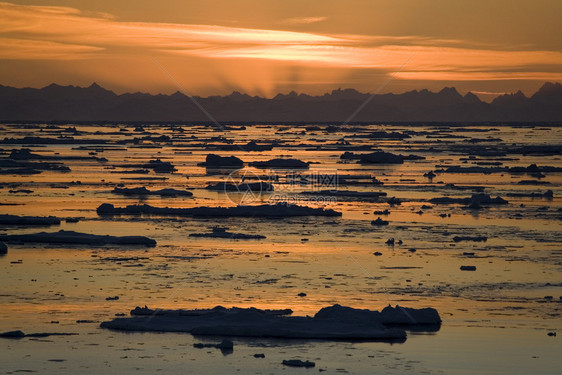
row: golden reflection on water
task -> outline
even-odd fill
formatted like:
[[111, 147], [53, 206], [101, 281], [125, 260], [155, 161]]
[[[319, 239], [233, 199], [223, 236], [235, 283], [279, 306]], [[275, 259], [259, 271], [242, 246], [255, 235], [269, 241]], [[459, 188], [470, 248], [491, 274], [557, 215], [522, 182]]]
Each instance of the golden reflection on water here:
[[[562, 178], [560, 173], [547, 174], [548, 187], [516, 184], [530, 176], [503, 174], [439, 174], [431, 183], [422, 175], [440, 165], [465, 165], [453, 146], [417, 135], [405, 141], [353, 139], [353, 145], [374, 145], [395, 153], [424, 155], [427, 159], [394, 166], [366, 166], [340, 160], [338, 146], [326, 152], [315, 148], [337, 142], [344, 135], [319, 132], [303, 135], [291, 128], [285, 131], [248, 126], [246, 131], [223, 133], [204, 128], [188, 129], [180, 136], [169, 130], [147, 127], [152, 133], [174, 135], [174, 144], [154, 148], [119, 146], [119, 151], [95, 145], [83, 151], [64, 144], [30, 148], [34, 152], [48, 155], [83, 156], [92, 151], [108, 159], [105, 164], [94, 161], [63, 161], [72, 170], [67, 173], [49, 172], [28, 176], [3, 175], [0, 202], [17, 205], [0, 205], [0, 213], [81, 218], [79, 222], [44, 228], [1, 228], [2, 233], [30, 233], [63, 229], [96, 234], [142, 235], [157, 239], [157, 247], [148, 249], [117, 247], [94, 248], [87, 246], [66, 247], [37, 244], [10, 244], [8, 255], [1, 257], [0, 331], [16, 329], [48, 331], [56, 327], [86, 333], [100, 322], [138, 306], [178, 309], [209, 308], [217, 305], [277, 309], [291, 308], [296, 315], [312, 315], [322, 307], [337, 303], [359, 308], [380, 309], [389, 304], [437, 308], [446, 325], [458, 327], [456, 334], [463, 336], [474, 326], [519, 328], [560, 329], [561, 266], [562, 262], [560, 217]], [[207, 184], [226, 180], [225, 176], [196, 165], [209, 153], [237, 156], [247, 162], [287, 156], [311, 162], [311, 171], [355, 175], [369, 174], [384, 182], [384, 186], [360, 185], [339, 188], [362, 191], [382, 191], [405, 200], [401, 205], [392, 207], [383, 202], [339, 199], [325, 206], [343, 212], [343, 217], [270, 219], [252, 218], [98, 217], [95, 210], [102, 202], [120, 206], [146, 204], [162, 207], [233, 206], [237, 196], [204, 189]], [[445, 186], [450, 183], [484, 187], [489, 194], [505, 196], [513, 192], [554, 191], [554, 199], [508, 197], [510, 204], [474, 212], [455, 205], [429, 205], [425, 200], [444, 195], [466, 198], [472, 190], [456, 190]], [[546, 130], [502, 127], [485, 135], [502, 138], [504, 143], [544, 144], [560, 138], [561, 128]], [[269, 151], [251, 152], [204, 150], [202, 144], [221, 134], [238, 143], [281, 139], [286, 143]], [[152, 190], [165, 188], [190, 189], [194, 194], [193, 198], [125, 197], [110, 193], [114, 186], [121, 183], [128, 187], [145, 186]], [[234, 240], [190, 238], [188, 234], [206, 232], [216, 225], [228, 227], [230, 231], [266, 235], [266, 240]], [[173, 174], [131, 174], [119, 165], [143, 163], [156, 158], [172, 162], [179, 170]], [[505, 161], [503, 165], [525, 167], [531, 164], [560, 166], [559, 156], [518, 155], [516, 160]], [[275, 191], [299, 197], [304, 205], [323, 206], [311, 200], [305, 201], [302, 194], [312, 186], [279, 183]], [[387, 227], [370, 226], [377, 210], [390, 209]], [[486, 235], [489, 239], [484, 243], [451, 241], [455, 235]], [[4, 137], [28, 136], [29, 130], [5, 124]], [[273, 173], [284, 181], [288, 172], [245, 168], [255, 175], [270, 177]], [[95, 131], [107, 132], [106, 127], [76, 126], [89, 134], [76, 137], [96, 138]], [[460, 272], [460, 265], [476, 265], [476, 272]], [[404, 244], [391, 247], [384, 243], [392, 237]], [[7, 156], [16, 145], [2, 145], [2, 153]], [[268, 203], [271, 194], [265, 193], [255, 203]], [[80, 319], [95, 321], [91, 324], [75, 324]], [[30, 189], [31, 193], [9, 193], [19, 189]], [[428, 152], [431, 146], [445, 149], [438, 152]], [[435, 131], [429, 127], [419, 127], [416, 131]], [[105, 301], [111, 296], [120, 296], [118, 301]], [[120, 141], [129, 135], [108, 137]], [[110, 260], [106, 258], [133, 258], [128, 260]], [[192, 133], [203, 139], [189, 139]], [[149, 177], [159, 180], [134, 180]]]

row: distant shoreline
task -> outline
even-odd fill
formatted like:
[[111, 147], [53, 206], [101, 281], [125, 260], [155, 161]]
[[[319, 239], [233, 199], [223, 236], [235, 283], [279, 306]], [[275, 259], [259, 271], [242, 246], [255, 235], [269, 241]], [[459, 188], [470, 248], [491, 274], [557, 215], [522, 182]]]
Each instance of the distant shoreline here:
[[102, 123], [107, 124], [120, 123], [143, 124], [149, 123], [216, 124], [299, 124], [355, 125], [381, 123], [402, 125], [452, 123], [464, 125], [487, 123], [495, 124], [502, 123], [562, 123], [562, 84], [546, 82], [536, 93], [528, 97], [520, 91], [499, 96], [489, 103], [482, 101], [471, 91], [462, 96], [454, 87], [446, 87], [437, 92], [415, 90], [398, 94], [375, 94], [361, 93], [353, 89], [337, 90], [318, 96], [293, 93], [279, 94], [269, 99], [234, 92], [227, 96], [194, 97], [178, 92], [171, 95], [154, 95], [143, 93], [127, 93], [119, 95], [96, 84], [85, 87], [50, 85], [40, 89], [26, 88], [21, 89], [0, 85], [0, 122]]
[[[337, 121], [328, 122], [326, 121], [221, 121], [219, 125], [226, 126], [254, 126], [258, 125], [273, 126], [334, 126], [345, 127], [374, 125], [385, 126], [410, 126], [414, 127], [435, 126], [447, 127], [484, 126], [488, 125], [496, 127], [518, 127], [522, 128], [527, 127], [545, 126], [550, 127], [562, 127], [562, 120], [560, 121], [521, 121], [517, 122], [501, 121], [474, 121], [470, 122], [452, 121], [415, 122], [403, 121], [360, 121], [343, 124]], [[216, 123], [209, 121], [124, 121], [102, 120], [75, 121], [73, 120], [0, 120], [0, 124], [7, 125], [13, 124], [22, 125], [72, 125], [89, 126], [122, 125], [165, 126], [169, 125], [178, 126], [203, 126], [216, 127]], [[226, 132], [231, 129], [225, 129]]]

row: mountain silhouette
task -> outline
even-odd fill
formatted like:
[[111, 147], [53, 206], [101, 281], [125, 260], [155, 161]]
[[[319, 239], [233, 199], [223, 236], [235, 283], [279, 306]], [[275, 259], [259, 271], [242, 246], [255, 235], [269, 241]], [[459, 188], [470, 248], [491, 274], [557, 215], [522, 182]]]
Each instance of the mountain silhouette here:
[[235, 92], [225, 96], [196, 97], [192, 99], [180, 92], [169, 95], [140, 93], [127, 93], [119, 95], [94, 83], [88, 87], [50, 85], [40, 89], [30, 88], [16, 88], [0, 85], [0, 121], [71, 121], [210, 122], [210, 118], [193, 102], [195, 101], [219, 122], [344, 122], [366, 102], [367, 102], [351, 121], [356, 122], [496, 122], [500, 121], [521, 122], [535, 121], [550, 122], [562, 121], [562, 84], [547, 82], [531, 97], [526, 97], [522, 92], [500, 95], [490, 103], [483, 102], [477, 96], [470, 92], [463, 96], [453, 87], [446, 87], [437, 92], [415, 90], [399, 94], [375, 94], [361, 93], [353, 89], [338, 89], [320, 96], [314, 96], [292, 92], [288, 94], [279, 94], [270, 99]]

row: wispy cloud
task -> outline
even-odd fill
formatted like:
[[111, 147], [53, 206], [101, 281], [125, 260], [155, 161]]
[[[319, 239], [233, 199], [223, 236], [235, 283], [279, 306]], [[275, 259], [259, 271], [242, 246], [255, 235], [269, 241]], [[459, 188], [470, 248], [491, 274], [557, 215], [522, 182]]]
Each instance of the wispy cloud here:
[[[267, 29], [256, 29], [205, 25], [137, 22], [122, 22], [106, 14], [85, 14], [73, 7], [29, 6], [0, 3], [0, 55], [3, 59], [24, 60], [55, 60], [88, 59], [94, 56], [122, 56], [160, 54], [175, 56], [190, 56], [215, 60], [263, 60], [286, 63], [342, 69], [377, 69], [383, 71], [393, 71], [415, 53], [415, 57], [406, 68], [396, 75], [397, 79], [432, 80], [504, 79], [562, 79], [562, 53], [551, 51], [529, 51], [505, 50], [458, 40], [446, 40], [415, 36], [384, 36], [328, 34]], [[285, 24], [304, 24], [324, 21], [326, 17], [304, 17], [284, 20]], [[542, 68], [548, 65], [548, 70]]]
[[507, 94], [507, 92], [496, 92], [482, 91], [472, 90], [474, 91], [470, 91], [474, 94], [480, 95], [484, 95], [497, 96]]
[[325, 21], [329, 18], [321, 16], [319, 17], [299, 17], [289, 18], [282, 20], [278, 22], [279, 24], [292, 25], [296, 25], [309, 24], [321, 22]]
[[4, 38], [0, 38], [0, 48], [2, 59], [19, 60], [39, 59], [52, 60], [74, 60], [92, 57], [94, 53], [103, 51], [104, 49], [100, 47], [63, 43], [59, 43], [51, 41], [31, 40], [24, 39]]

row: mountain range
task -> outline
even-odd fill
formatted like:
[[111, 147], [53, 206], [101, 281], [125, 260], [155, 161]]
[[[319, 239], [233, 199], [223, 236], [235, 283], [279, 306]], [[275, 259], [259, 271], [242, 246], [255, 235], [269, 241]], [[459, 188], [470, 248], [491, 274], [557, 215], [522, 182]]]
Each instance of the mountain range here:
[[[79, 122], [83, 121], [128, 122], [231, 122], [340, 122], [445, 122], [562, 122], [562, 84], [546, 82], [533, 96], [527, 97], [521, 92], [499, 96], [489, 103], [481, 101], [476, 95], [470, 92], [463, 96], [454, 88], [447, 87], [438, 92], [431, 92], [427, 90], [416, 90], [398, 94], [375, 94], [361, 93], [353, 89], [338, 89], [324, 95], [314, 96], [292, 92], [288, 94], [280, 94], [270, 99], [235, 92], [226, 96], [195, 97], [191, 98], [178, 91], [172, 95], [137, 93], [117, 94], [94, 83], [88, 87], [64, 86], [54, 84], [41, 88], [17, 88], [0, 85], [0, 121], [58, 121]], [[354, 117], [349, 118], [360, 108]]]

